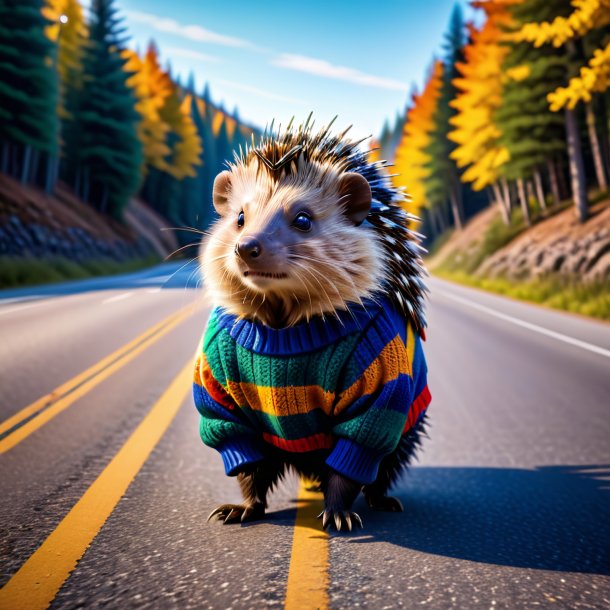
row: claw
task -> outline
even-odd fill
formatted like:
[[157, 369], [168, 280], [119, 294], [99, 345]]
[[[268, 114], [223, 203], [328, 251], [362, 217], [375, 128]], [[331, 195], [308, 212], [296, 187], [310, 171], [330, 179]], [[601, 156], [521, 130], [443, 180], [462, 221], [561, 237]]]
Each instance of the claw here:
[[208, 515], [207, 522], [209, 522], [214, 516], [219, 515], [222, 511], [222, 507], [219, 507], [215, 509]]
[[321, 519], [324, 514], [325, 511], [324, 510], [318, 515], [317, 515], [316, 519]]
[[348, 531], [352, 531], [352, 524], [349, 511], [345, 511], [343, 514], [343, 517], [346, 523]]
[[224, 504], [219, 506], [210, 513], [207, 520], [209, 521], [216, 517], [225, 524], [252, 521], [264, 518], [265, 514], [264, 506], [261, 504], [248, 505]]
[[363, 529], [363, 525], [362, 521], [360, 517], [357, 513], [353, 512], [352, 511], [352, 516], [358, 524], [361, 529]]
[[341, 517], [339, 513], [335, 513], [334, 518], [335, 526], [338, 532], [339, 530], [340, 532], [342, 523], [341, 521]]
[[322, 526], [324, 530], [327, 528], [330, 522], [330, 514], [329, 512], [325, 510], [323, 516]]
[[231, 509], [224, 521], [224, 525], [225, 524], [233, 523], [238, 521], [240, 517], [240, 513], [241, 512], [236, 509]]

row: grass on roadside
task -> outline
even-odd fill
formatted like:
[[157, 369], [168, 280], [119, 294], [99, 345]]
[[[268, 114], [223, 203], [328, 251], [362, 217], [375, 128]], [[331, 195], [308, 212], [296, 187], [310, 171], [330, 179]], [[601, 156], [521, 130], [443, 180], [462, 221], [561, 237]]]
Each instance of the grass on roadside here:
[[573, 312], [606, 320], [610, 320], [610, 287], [607, 281], [601, 281], [584, 284], [573, 280], [567, 280], [561, 277], [546, 277], [528, 281], [518, 282], [511, 281], [505, 278], [489, 278], [481, 277], [462, 271], [450, 271], [446, 269], [437, 269], [434, 273], [440, 277], [463, 284], [486, 290], [522, 300], [536, 303], [557, 309]]
[[81, 263], [77, 263], [62, 257], [49, 258], [44, 260], [12, 257], [0, 257], [0, 288], [11, 288], [23, 286], [43, 284], [101, 276], [132, 272], [154, 265], [161, 260], [155, 255], [124, 262], [118, 262], [110, 260], [93, 260]]

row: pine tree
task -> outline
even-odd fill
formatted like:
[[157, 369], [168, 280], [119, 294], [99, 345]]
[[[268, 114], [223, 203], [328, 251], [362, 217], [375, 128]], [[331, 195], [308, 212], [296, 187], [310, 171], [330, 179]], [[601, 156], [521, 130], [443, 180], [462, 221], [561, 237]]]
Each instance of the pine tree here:
[[426, 190], [429, 199], [434, 202], [449, 200], [456, 228], [461, 229], [464, 221], [463, 192], [458, 170], [454, 160], [450, 157], [456, 145], [447, 137], [452, 129], [450, 122], [457, 112], [450, 104], [456, 95], [457, 91], [453, 81], [458, 76], [456, 64], [463, 60], [463, 48], [465, 44], [465, 27], [460, 6], [456, 4], [452, 12], [444, 46], [445, 55], [443, 60], [444, 66], [440, 96], [433, 120], [434, 128], [431, 134], [430, 143], [426, 151], [430, 157], [430, 175], [426, 182]]
[[130, 75], [124, 70], [125, 60], [121, 54], [125, 41], [121, 24], [113, 0], [93, 0], [89, 28], [90, 37], [85, 49], [83, 61], [84, 72], [86, 76], [70, 126], [71, 134], [72, 174], [77, 192], [86, 201], [91, 201], [101, 210], [119, 218], [130, 197], [137, 189], [140, 181], [141, 145], [137, 137], [138, 114], [135, 108], [136, 98], [127, 82]]
[[0, 121], [1, 171], [13, 174], [24, 182], [37, 181], [37, 168], [41, 159], [56, 155], [58, 148], [58, 127], [56, 110], [58, 97], [58, 79], [55, 67], [56, 57], [55, 46], [44, 33], [49, 22], [42, 14], [43, 0], [3, 0], [0, 4]]
[[226, 168], [225, 163], [233, 158], [233, 150], [231, 146], [231, 142], [228, 124], [223, 113], [219, 112], [218, 115], [222, 116], [222, 121], [218, 130], [216, 138], [216, 142], [217, 158], [220, 165], [216, 167], [219, 172]]
[[197, 99], [198, 116], [201, 124], [197, 127], [203, 141], [203, 171], [205, 188], [204, 193], [204, 200], [207, 205], [212, 203], [212, 197], [213, 183], [219, 168], [219, 164], [216, 147], [216, 142], [212, 127], [212, 123], [214, 112], [210, 97], [209, 86], [206, 84], [202, 97]]
[[[494, 114], [493, 119], [502, 133], [499, 143], [507, 148], [510, 159], [502, 168], [502, 175], [508, 180], [515, 180], [525, 222], [530, 223], [530, 211], [526, 195], [525, 181], [533, 179], [540, 183], [540, 172], [549, 160], [565, 151], [565, 140], [563, 120], [549, 110], [546, 100], [546, 93], [560, 83], [565, 73], [566, 65], [564, 56], [553, 49], [536, 49], [528, 43], [510, 41], [503, 66], [506, 75], [501, 104]], [[524, 23], [553, 14], [562, 7], [544, 0], [526, 0], [510, 6], [513, 29], [519, 28]], [[539, 198], [540, 205], [544, 205], [544, 195]], [[565, 10], [566, 0], [559, 0]]]

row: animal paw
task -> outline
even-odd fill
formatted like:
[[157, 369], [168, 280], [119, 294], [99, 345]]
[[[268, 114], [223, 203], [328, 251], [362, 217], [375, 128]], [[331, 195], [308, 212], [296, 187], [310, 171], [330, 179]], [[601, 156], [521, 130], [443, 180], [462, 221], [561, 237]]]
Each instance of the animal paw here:
[[363, 524], [359, 515], [353, 511], [345, 510], [338, 510], [326, 509], [317, 516], [318, 519], [322, 519], [322, 526], [325, 531], [328, 528], [333, 528], [340, 532], [342, 529], [346, 529], [351, 532], [355, 525], [363, 529]]
[[265, 509], [263, 504], [257, 503], [252, 505], [222, 504], [212, 511], [208, 517], [207, 521], [211, 521], [214, 517], [226, 524], [241, 522], [243, 523], [263, 519], [265, 515]]
[[365, 498], [369, 507], [373, 510], [389, 512], [403, 512], [404, 509], [402, 504], [398, 498], [388, 496], [376, 495], [365, 495]]

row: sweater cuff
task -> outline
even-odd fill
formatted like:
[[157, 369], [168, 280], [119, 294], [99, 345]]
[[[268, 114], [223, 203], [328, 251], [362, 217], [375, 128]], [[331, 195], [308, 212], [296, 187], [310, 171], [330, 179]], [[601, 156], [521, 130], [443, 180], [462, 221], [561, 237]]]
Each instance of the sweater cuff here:
[[253, 441], [247, 437], [242, 437], [224, 442], [222, 445], [216, 448], [221, 455], [227, 476], [235, 476], [244, 465], [260, 461], [264, 459], [263, 453], [258, 449]]
[[373, 483], [377, 477], [379, 465], [385, 454], [381, 452], [366, 447], [351, 440], [344, 438], [339, 438], [334, 448], [326, 460], [326, 464], [334, 470], [347, 477], [363, 485]]

